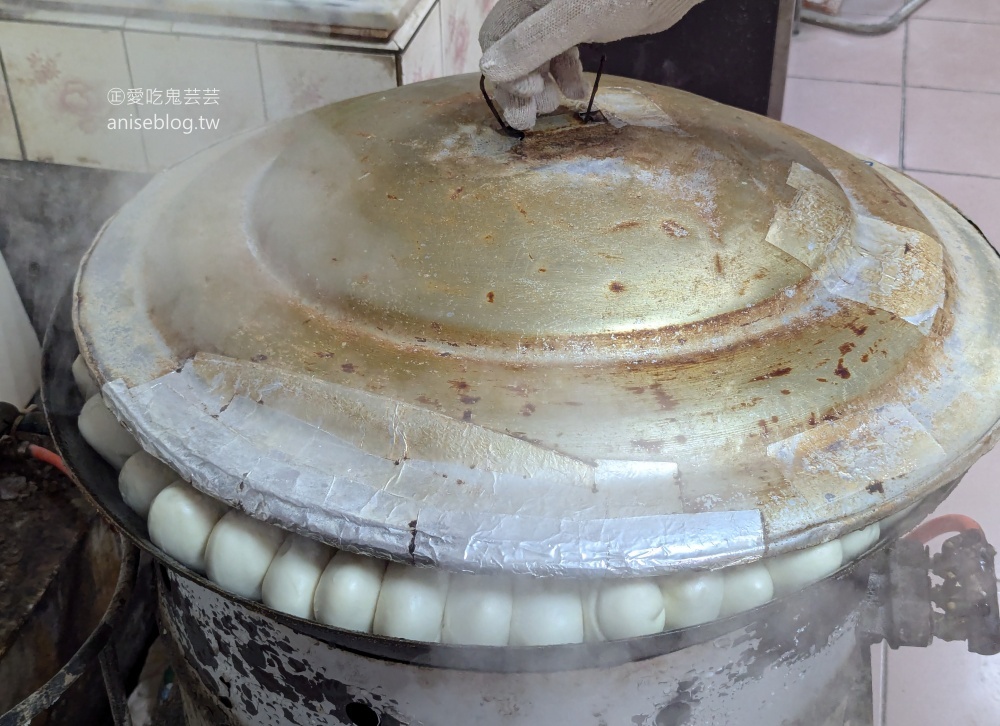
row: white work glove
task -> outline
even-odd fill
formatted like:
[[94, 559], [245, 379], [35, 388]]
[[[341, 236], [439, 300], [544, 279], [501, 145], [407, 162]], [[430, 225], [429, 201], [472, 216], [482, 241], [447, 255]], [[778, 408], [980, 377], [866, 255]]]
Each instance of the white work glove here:
[[507, 122], [515, 128], [525, 130], [533, 127], [537, 115], [554, 111], [560, 103], [560, 91], [570, 99], [583, 99], [587, 96], [577, 44], [591, 42], [605, 43], [632, 36], [656, 33], [671, 28], [700, 0], [500, 0], [484, 21], [479, 38], [484, 54], [480, 64], [482, 72], [495, 86], [495, 94]]

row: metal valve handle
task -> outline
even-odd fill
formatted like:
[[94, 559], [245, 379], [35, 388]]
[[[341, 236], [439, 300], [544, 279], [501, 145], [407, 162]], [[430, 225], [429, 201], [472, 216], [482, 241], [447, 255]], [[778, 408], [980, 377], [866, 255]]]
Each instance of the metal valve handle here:
[[[927, 647], [935, 636], [945, 641], [966, 640], [970, 652], [986, 655], [1000, 654], [1000, 611], [995, 566], [996, 549], [988, 543], [980, 526], [968, 517], [949, 515], [927, 522], [893, 545], [870, 574], [863, 628], [873, 643], [884, 640], [894, 649], [904, 646]], [[947, 532], [959, 532], [944, 542], [941, 551], [931, 556], [926, 542]], [[931, 575], [941, 580], [941, 584], [933, 584]]]
[[996, 551], [985, 539], [983, 532], [978, 529], [970, 529], [946, 541], [939, 553], [933, 555], [930, 572], [943, 580], [942, 584], [931, 586], [931, 598], [936, 608], [933, 614], [933, 630], [936, 637], [946, 641], [967, 640], [969, 652], [987, 655], [1000, 654], [1000, 617], [998, 613], [998, 600], [997, 581], [994, 566]]

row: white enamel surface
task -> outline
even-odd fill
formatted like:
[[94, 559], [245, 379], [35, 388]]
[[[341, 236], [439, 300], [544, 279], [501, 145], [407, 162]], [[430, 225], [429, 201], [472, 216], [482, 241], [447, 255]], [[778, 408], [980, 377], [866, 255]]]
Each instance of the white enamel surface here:
[[374, 617], [373, 630], [375, 634], [424, 642], [440, 642], [448, 587], [448, 573], [437, 569], [415, 567], [391, 563], [387, 567]]
[[641, 580], [618, 580], [604, 583], [598, 591], [596, 601], [597, 622], [601, 633], [609, 640], [616, 640], [643, 636], [661, 632], [665, 623], [664, 602], [659, 588], [653, 580], [643, 579]]
[[226, 511], [225, 505], [195, 490], [187, 483], [179, 482], [166, 487], [154, 500], [149, 511], [148, 528], [151, 541], [176, 560], [198, 572], [205, 572], [205, 549], [214, 527]]
[[442, 642], [448, 644], [494, 646], [506, 646], [509, 640], [513, 603], [513, 586], [510, 578], [502, 576], [479, 576], [459, 574], [451, 576], [443, 619]]
[[843, 552], [843, 558], [844, 562], [848, 562], [854, 559], [866, 551], [878, 541], [880, 534], [880, 526], [877, 522], [864, 529], [850, 533], [840, 539]]
[[261, 599], [263, 579], [286, 535], [285, 531], [254, 519], [238, 511], [230, 510], [214, 527], [206, 547], [206, 569], [208, 578], [228, 591], [246, 598], [257, 600]]
[[84, 399], [87, 400], [99, 394], [99, 389], [84, 361], [82, 356], [78, 355], [74, 361], [71, 369], [74, 380], [77, 387]]
[[281, 612], [306, 619], [314, 618], [314, 596], [321, 576], [332, 556], [333, 550], [325, 545], [292, 533], [287, 537], [275, 556], [264, 578], [262, 585], [262, 599], [265, 605]]
[[320, 578], [314, 597], [314, 617], [321, 623], [344, 629], [361, 632], [371, 632], [373, 621], [386, 566], [386, 562], [338, 550], [329, 562]]
[[150, 506], [158, 494], [170, 484], [180, 480], [179, 474], [172, 469], [144, 451], [139, 451], [127, 460], [119, 475], [119, 489], [123, 499], [130, 508], [143, 518], [148, 516]]
[[666, 577], [659, 579], [659, 587], [664, 604], [665, 614], [665, 628], [670, 629], [689, 627], [713, 621], [720, 616], [724, 592], [724, 578], [721, 572], [706, 572], [690, 575], [679, 575]]
[[843, 552], [840, 540], [833, 540], [823, 544], [771, 558], [764, 562], [771, 576], [775, 593], [782, 594], [793, 592], [822, 579], [835, 572], [843, 563]]
[[89, 398], [82, 408], [78, 421], [78, 426], [81, 434], [90, 446], [110, 464], [120, 470], [128, 459], [140, 450], [140, 445], [136, 440], [119, 422], [103, 402], [100, 395]]
[[774, 594], [774, 588], [772, 580], [767, 568], [763, 564], [755, 563], [750, 565], [730, 568], [724, 571], [723, 597], [719, 617], [727, 617], [760, 606], [771, 600]]
[[515, 581], [510, 638], [509, 645], [514, 646], [534, 646], [579, 643], [584, 640], [583, 607], [580, 588], [576, 582], [554, 578], [530, 578], [522, 577]]

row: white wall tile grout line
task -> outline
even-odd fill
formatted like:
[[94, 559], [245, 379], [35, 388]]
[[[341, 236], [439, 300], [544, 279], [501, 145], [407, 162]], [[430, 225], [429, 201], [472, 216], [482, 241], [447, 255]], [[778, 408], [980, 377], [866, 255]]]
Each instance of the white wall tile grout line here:
[[903, 29], [903, 56], [901, 86], [901, 102], [900, 121], [899, 144], [899, 169], [905, 169], [905, 142], [906, 120], [907, 82], [908, 49], [909, 33], [909, 20], [907, 20]]
[[264, 118], [265, 124], [271, 121], [271, 116], [264, 82], [259, 50], [260, 42], [254, 42], [254, 52], [257, 68], [257, 75], [261, 93], [262, 112]]
[[[130, 56], [124, 30], [119, 30], [126, 66], [128, 72], [130, 87], [134, 88], [136, 86], [132, 69]], [[149, 172], [152, 168], [146, 142], [146, 133], [140, 132], [139, 136], [146, 168], [145, 172]]]
[[888, 694], [888, 665], [889, 655], [887, 642], [883, 640], [880, 645], [881, 654], [880, 671], [881, 688], [879, 696], [880, 706], [879, 716], [877, 726], [887, 726]]
[[3, 57], [2, 49], [0, 49], [0, 74], [3, 78], [4, 85], [14, 125], [14, 130], [17, 137], [22, 160], [27, 160], [27, 155], [24, 140], [22, 134], [13, 96], [11, 91], [9, 77], [8, 77]]
[[1000, 25], [1000, 20], [996, 21], [975, 20], [925, 17], [915, 16], [910, 20], [927, 22], [950, 23], [955, 23], [973, 25], [978, 25], [993, 26]]
[[445, 48], [447, 39], [445, 31], [445, 14], [443, 6], [443, 2], [437, 2], [438, 16], [439, 36], [441, 40], [439, 47], [442, 75], [446, 75], [445, 70]]
[[910, 84], [907, 88], [914, 89], [927, 90], [944, 91], [956, 93], [990, 95], [1000, 95], [1000, 90], [996, 91], [962, 89], [960, 89], [942, 87], [938, 86], [933, 86]]
[[908, 172], [928, 173], [958, 177], [967, 177], [980, 179], [1000, 181], [1000, 175], [996, 176], [970, 172], [945, 171], [933, 169], [910, 167], [903, 167], [903, 171]]
[[790, 76], [788, 77], [798, 80], [807, 80], [816, 82], [835, 83], [849, 85], [876, 86], [891, 88], [897, 88], [901, 87], [901, 83], [876, 82], [864, 81], [840, 80], [835, 79], [821, 78], [802, 76]]
[[821, 81], [836, 83], [845, 83], [855, 85], [859, 85], [880, 86], [894, 88], [900, 87], [902, 83], [893, 83], [882, 81], [861, 81], [841, 79], [822, 78], [811, 76], [792, 74], [787, 77], [800, 80]]
[[[823, 78], [814, 76], [794, 74], [789, 74], [789, 78], [803, 80], [856, 85], [877, 86], [892, 88], [902, 87], [903, 83], [893, 83], [882, 81], [861, 81], [842, 79]], [[942, 91], [966, 94], [1000, 95], [1000, 90], [957, 89], [939, 86], [906, 83], [906, 89], [912, 89]]]

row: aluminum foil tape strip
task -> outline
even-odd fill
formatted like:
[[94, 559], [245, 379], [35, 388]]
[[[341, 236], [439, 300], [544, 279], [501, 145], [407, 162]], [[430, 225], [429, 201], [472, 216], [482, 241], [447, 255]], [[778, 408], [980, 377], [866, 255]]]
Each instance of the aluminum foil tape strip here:
[[[394, 458], [407, 449], [393, 438], [406, 430], [407, 406], [391, 403], [380, 434], [390, 446], [381, 456], [270, 406], [243, 396], [219, 397], [189, 363], [179, 371], [131, 389], [118, 380], [104, 386], [104, 399], [120, 419], [142, 425], [134, 432], [145, 449], [164, 459], [196, 487], [261, 519], [341, 547], [350, 542], [366, 542], [360, 552], [416, 564], [433, 564], [454, 571], [573, 576], [601, 575], [634, 576], [664, 573], [701, 566], [717, 566], [756, 559], [764, 554], [764, 537], [760, 511], [696, 513], [665, 512], [638, 505], [628, 517], [602, 503], [600, 483], [604, 476], [629, 470], [638, 483], [652, 475], [668, 481], [676, 476], [676, 465], [624, 461], [584, 463], [539, 448], [536, 460], [541, 465], [532, 479], [519, 472], [497, 470], [486, 455], [472, 468], [465, 463], [445, 465], [415, 458]], [[476, 492], [517, 492], [518, 510], [485, 512], [476, 510]], [[466, 439], [486, 438], [496, 446], [534, 446], [527, 442], [442, 416], [441, 426], [469, 427]], [[538, 492], [527, 499], [523, 492], [530, 486]], [[350, 390], [350, 396], [379, 397]], [[441, 489], [446, 478], [458, 486]], [[381, 482], [380, 487], [363, 484], [364, 480]], [[368, 418], [365, 425], [374, 428], [377, 420]], [[573, 511], [572, 520], [560, 515]], [[252, 442], [267, 442], [267, 449]]]
[[[925, 335], [929, 334], [937, 312], [944, 305], [945, 283], [942, 261], [943, 251], [939, 242], [921, 232], [875, 219], [856, 208], [856, 222], [852, 227], [850, 211], [839, 204], [838, 197], [842, 192], [833, 182], [795, 162], [791, 167], [787, 183], [798, 192], [790, 208], [778, 210], [767, 236], [767, 241], [805, 264], [831, 294], [865, 304], [896, 315], [915, 326]], [[832, 244], [814, 239], [812, 229], [831, 229], [833, 234]]]

